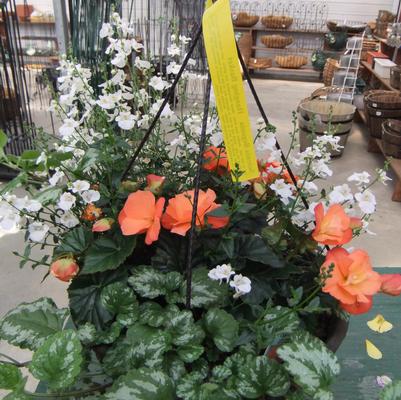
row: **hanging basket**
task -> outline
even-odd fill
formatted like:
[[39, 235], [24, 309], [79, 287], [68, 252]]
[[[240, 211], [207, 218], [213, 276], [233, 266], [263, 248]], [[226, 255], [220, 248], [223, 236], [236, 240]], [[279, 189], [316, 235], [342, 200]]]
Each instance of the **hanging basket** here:
[[238, 13], [233, 13], [232, 16], [233, 25], [237, 27], [252, 27], [257, 24], [260, 18], [259, 16], [251, 15], [245, 12], [240, 12]]
[[262, 17], [261, 20], [262, 24], [267, 28], [272, 29], [287, 29], [291, 26], [293, 22], [293, 18], [292, 17], [284, 16], [276, 16], [270, 15], [268, 16]]
[[292, 44], [294, 40], [293, 41], [293, 37], [289, 36], [277, 35], [266, 35], [261, 37], [261, 42], [268, 48], [275, 48], [282, 49]]
[[323, 81], [325, 86], [331, 86], [335, 72], [339, 69], [339, 64], [337, 60], [330, 58], [326, 60], [326, 63], [323, 72]]
[[251, 58], [252, 52], [252, 37], [251, 33], [247, 32], [249, 33], [244, 33], [238, 41], [238, 46], [241, 54], [246, 64], [248, 63], [250, 58]]
[[275, 61], [281, 68], [295, 69], [299, 69], [300, 68], [308, 63], [308, 58], [304, 56], [294, 55], [289, 55], [287, 56], [276, 56]]

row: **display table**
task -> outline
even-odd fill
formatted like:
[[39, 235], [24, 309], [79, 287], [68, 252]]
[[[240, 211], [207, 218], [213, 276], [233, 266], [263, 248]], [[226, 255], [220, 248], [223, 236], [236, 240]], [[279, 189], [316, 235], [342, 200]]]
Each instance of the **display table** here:
[[[352, 317], [348, 334], [337, 354], [341, 365], [341, 373], [334, 386], [335, 400], [377, 400], [380, 389], [376, 383], [376, 376], [386, 375], [396, 380], [401, 379], [400, 363], [401, 355], [401, 297], [378, 295], [375, 299], [373, 309], [367, 314]], [[376, 317], [377, 314], [381, 314], [395, 326], [392, 331], [382, 334], [376, 333], [369, 329], [366, 323]], [[369, 340], [379, 348], [383, 354], [383, 358], [379, 360], [373, 360], [366, 354], [365, 339]], [[381, 273], [401, 273], [401, 268], [381, 268], [376, 270]]]

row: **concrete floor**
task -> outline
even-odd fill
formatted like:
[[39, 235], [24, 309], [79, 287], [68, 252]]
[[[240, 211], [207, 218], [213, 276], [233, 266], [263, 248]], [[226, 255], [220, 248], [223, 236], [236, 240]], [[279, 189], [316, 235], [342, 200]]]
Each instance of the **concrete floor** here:
[[[40, 282], [46, 271], [43, 267], [33, 271], [28, 268], [19, 269], [16, 257], [12, 255], [12, 251], [23, 251], [23, 234], [14, 234], [0, 237], [0, 253], [2, 257], [0, 264], [0, 316], [19, 303], [32, 301], [42, 296], [52, 297], [59, 306], [67, 305], [66, 292], [66, 285], [50, 277], [42, 284]], [[373, 190], [377, 197], [378, 209], [374, 220], [369, 228], [378, 235], [374, 236], [365, 236], [353, 242], [352, 246], [358, 247], [368, 250], [375, 267], [390, 267], [401, 266], [401, 242], [400, 238], [401, 222], [401, 204], [391, 201], [393, 183], [389, 182], [388, 187], [378, 184]], [[271, 123], [278, 127], [278, 137], [284, 148], [288, 145], [291, 126], [291, 114], [297, 107], [300, 100], [310, 95], [312, 91], [321, 86], [321, 84], [272, 80], [256, 80], [255, 84]], [[335, 173], [330, 183], [334, 185], [344, 183], [349, 175], [353, 172], [369, 171], [373, 176], [376, 168], [383, 166], [383, 156], [367, 153], [367, 135], [366, 128], [354, 123], [354, 128], [342, 158], [334, 160], [332, 166]], [[254, 101], [248, 92], [250, 114], [254, 124], [260, 116]], [[0, 352], [6, 352], [5, 343], [0, 343]], [[27, 355], [23, 355], [19, 358], [24, 360]]]

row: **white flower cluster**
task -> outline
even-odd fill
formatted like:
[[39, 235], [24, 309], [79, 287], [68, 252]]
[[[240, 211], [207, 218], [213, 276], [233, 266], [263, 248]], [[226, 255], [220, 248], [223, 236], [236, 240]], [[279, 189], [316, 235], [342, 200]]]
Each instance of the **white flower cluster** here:
[[235, 274], [230, 264], [217, 265], [214, 269], [209, 271], [208, 275], [210, 279], [217, 281], [229, 283], [230, 287], [231, 287], [235, 290], [234, 299], [251, 292], [251, 283], [250, 279], [240, 274]]

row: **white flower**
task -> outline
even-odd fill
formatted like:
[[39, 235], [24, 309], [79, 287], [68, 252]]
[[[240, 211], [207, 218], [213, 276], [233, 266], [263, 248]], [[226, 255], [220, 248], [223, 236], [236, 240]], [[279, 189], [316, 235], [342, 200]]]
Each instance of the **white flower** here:
[[289, 184], [287, 184], [283, 179], [279, 179], [274, 182], [274, 183], [270, 185], [270, 188], [281, 198], [282, 202], [286, 205], [289, 203], [289, 199], [293, 198], [293, 186]]
[[143, 60], [138, 57], [135, 58], [135, 64], [134, 62], [135, 67], [141, 70], [147, 70], [151, 68], [151, 63], [149, 61]]
[[46, 153], [42, 151], [40, 155], [37, 159], [36, 161], [36, 165], [38, 165], [42, 163], [42, 162], [46, 163], [47, 161], [47, 157]]
[[210, 138], [211, 144], [216, 147], [220, 146], [222, 144], [223, 140], [223, 135], [221, 131], [217, 131], [213, 133]]
[[173, 57], [176, 56], [180, 56], [181, 52], [180, 48], [175, 44], [174, 43], [166, 49], [169, 55]]
[[80, 193], [84, 191], [86, 191], [90, 189], [90, 183], [86, 181], [80, 180], [76, 180], [78, 181], [73, 182], [72, 187], [72, 192], [75, 193]]
[[236, 292], [234, 296], [236, 298], [248, 293], [251, 291], [251, 281], [250, 279], [239, 274], [240, 275], [235, 275], [233, 279], [230, 283], [230, 286], [234, 288]]
[[37, 212], [41, 210], [42, 209], [42, 205], [39, 201], [35, 200], [28, 200], [25, 206], [25, 209], [29, 212]]
[[[162, 110], [161, 118], [170, 118], [174, 117], [174, 113], [171, 109], [169, 104], [166, 104], [166, 105], [163, 111]], [[151, 110], [151, 114], [156, 115], [160, 108], [163, 102], [162, 98], [152, 105]]]
[[96, 102], [100, 107], [107, 110], [115, 108], [116, 105], [111, 96], [105, 95], [104, 96], [100, 95], [98, 100]]
[[64, 211], [68, 211], [74, 206], [76, 201], [76, 197], [72, 194], [68, 192], [66, 192], [61, 195], [58, 203], [57, 206]]
[[116, 117], [116, 121], [117, 121], [119, 127], [124, 130], [131, 130], [135, 125], [137, 120], [137, 116], [134, 115], [129, 112], [120, 112], [120, 114]]
[[316, 184], [312, 182], [302, 180], [298, 180], [297, 185], [300, 189], [301, 188], [310, 194], [315, 194], [318, 192], [318, 188]]
[[357, 200], [359, 208], [366, 214], [373, 214], [376, 208], [376, 199], [373, 193], [368, 190], [364, 191], [364, 192], [355, 194], [355, 199]]
[[342, 184], [344, 185], [337, 186], [333, 188], [328, 197], [330, 202], [330, 204], [341, 204], [348, 201], [353, 201], [353, 195], [351, 190], [348, 184]]
[[236, 274], [235, 273], [232, 269], [231, 265], [229, 264], [222, 264], [224, 265], [219, 265], [215, 268], [209, 271], [208, 275], [210, 279], [220, 281], [220, 284], [224, 279], [228, 283], [232, 275]]
[[26, 207], [28, 203], [28, 198], [27, 196], [20, 198], [12, 196], [11, 201], [14, 207], [20, 211], [21, 211], [26, 208]]
[[366, 233], [373, 236], [377, 236], [377, 234], [376, 233], [371, 231], [368, 229], [369, 223], [368, 221], [364, 220], [362, 220], [362, 230]]
[[93, 203], [99, 200], [100, 198], [100, 194], [98, 191], [92, 190], [88, 190], [84, 192], [81, 195], [82, 198], [86, 204]]
[[113, 36], [114, 31], [112, 25], [109, 23], [103, 23], [102, 27], [99, 33], [100, 38], [103, 38]]
[[49, 180], [49, 184], [52, 186], [56, 186], [63, 178], [65, 176], [64, 172], [63, 172], [58, 169], [56, 169], [56, 171]]
[[56, 221], [62, 225], [68, 228], [72, 228], [76, 226], [80, 223], [78, 219], [75, 215], [70, 212], [66, 212], [61, 216], [56, 218]]
[[175, 62], [172, 62], [167, 66], [166, 71], [169, 76], [170, 74], [177, 75], [179, 72], [181, 68], [181, 65], [180, 65]]
[[16, 213], [8, 213], [10, 214], [4, 216], [0, 216], [0, 229], [1, 229], [7, 232], [11, 232], [15, 231], [19, 229], [19, 224], [21, 220], [21, 217]]
[[126, 55], [122, 52], [120, 52], [115, 55], [115, 56], [111, 61], [112, 64], [118, 68], [124, 68], [126, 64], [127, 60], [127, 59]]
[[191, 42], [191, 38], [189, 37], [183, 36], [185, 35], [180, 35], [179, 37], [179, 41], [184, 45], [186, 45]]
[[140, 52], [144, 47], [144, 45], [138, 42], [137, 42], [134, 38], [130, 40], [130, 44], [132, 49], [136, 52]]
[[268, 134], [258, 138], [255, 144], [256, 149], [259, 151], [275, 151], [276, 149], [276, 143], [277, 143], [275, 135], [272, 133], [268, 133]]
[[154, 76], [150, 79], [149, 84], [149, 85], [158, 91], [163, 91], [170, 86], [168, 82], [164, 81], [161, 77], [155, 76]]
[[66, 119], [63, 121], [63, 125], [59, 128], [59, 133], [62, 138], [67, 138], [69, 137], [74, 133], [75, 129], [79, 126], [79, 122], [76, 121], [72, 119]]
[[40, 222], [33, 222], [29, 225], [28, 229], [29, 235], [29, 240], [33, 241], [34, 242], [42, 242], [46, 235], [49, 230], [49, 226]]
[[323, 159], [319, 159], [312, 162], [312, 170], [315, 174], [317, 176], [321, 178], [325, 178], [329, 177], [333, 175], [333, 171], [329, 168], [327, 164]]
[[280, 150], [272, 150], [267, 159], [268, 162], [274, 162], [276, 161], [281, 162], [281, 155], [282, 155]]
[[376, 171], [378, 175], [378, 180], [385, 185], [387, 185], [386, 181], [390, 181], [392, 180], [391, 178], [387, 176], [387, 172], [385, 170], [381, 169], [377, 169]]
[[369, 184], [370, 180], [370, 174], [367, 172], [365, 171], [361, 173], [355, 173], [348, 177], [348, 182], [355, 182], [356, 184], [356, 185], [360, 186]]

